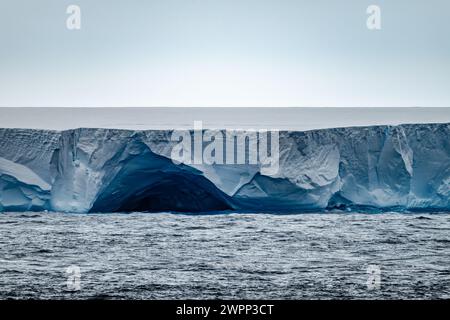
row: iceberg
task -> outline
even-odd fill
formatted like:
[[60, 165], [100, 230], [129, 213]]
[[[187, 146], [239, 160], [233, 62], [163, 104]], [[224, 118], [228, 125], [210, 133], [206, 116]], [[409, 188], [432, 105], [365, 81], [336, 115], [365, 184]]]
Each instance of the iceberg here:
[[0, 211], [6, 210], [25, 211], [47, 209], [49, 204], [51, 186], [40, 178], [40, 177], [27, 167], [13, 162], [0, 157]]
[[48, 211], [84, 213], [131, 212], [171, 212], [204, 213], [225, 211], [275, 213], [326, 212], [331, 210], [364, 211], [450, 211], [450, 124], [415, 124], [336, 128], [305, 131], [279, 131], [279, 171], [274, 175], [265, 175], [260, 166], [253, 164], [185, 164], [172, 161], [171, 152], [176, 143], [171, 138], [172, 130], [129, 130], [84, 128], [62, 131], [26, 129], [0, 129], [0, 211]]

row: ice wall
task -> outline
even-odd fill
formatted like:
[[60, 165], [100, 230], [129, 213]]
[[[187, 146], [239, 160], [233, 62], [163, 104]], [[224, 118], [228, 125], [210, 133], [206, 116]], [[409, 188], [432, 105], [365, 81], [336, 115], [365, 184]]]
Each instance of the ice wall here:
[[171, 130], [138, 131], [107, 129], [80, 129], [64, 131], [53, 131], [18, 129], [0, 129], [0, 211], [49, 210], [67, 212], [167, 211], [188, 212], [205, 212], [225, 210], [280, 213], [333, 210], [450, 210], [450, 124], [407, 124], [409, 125], [338, 128], [307, 131], [280, 131], [280, 169], [275, 176], [263, 175], [258, 165], [214, 165], [200, 164], [192, 165], [176, 164], [170, 160], [171, 151], [176, 142], [171, 140]]

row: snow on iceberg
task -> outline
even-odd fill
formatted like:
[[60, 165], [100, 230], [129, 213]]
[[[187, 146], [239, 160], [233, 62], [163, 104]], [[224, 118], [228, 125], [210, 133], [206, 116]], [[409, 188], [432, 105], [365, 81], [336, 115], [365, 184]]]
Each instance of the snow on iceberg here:
[[55, 131], [16, 129], [0, 129], [0, 211], [49, 210], [67, 212], [129, 212], [133, 211], [154, 212], [166, 211], [181, 212], [208, 212], [225, 210], [282, 213], [331, 210], [450, 210], [450, 124], [413, 124], [409, 125], [357, 127], [326, 129], [307, 131], [283, 131], [279, 133], [280, 156], [278, 173], [273, 176], [264, 175], [258, 165], [242, 164], [197, 164], [193, 165], [177, 164], [170, 160], [171, 152], [176, 142], [171, 140], [171, 130], [152, 130], [142, 131], [107, 129], [79, 129], [64, 131]]

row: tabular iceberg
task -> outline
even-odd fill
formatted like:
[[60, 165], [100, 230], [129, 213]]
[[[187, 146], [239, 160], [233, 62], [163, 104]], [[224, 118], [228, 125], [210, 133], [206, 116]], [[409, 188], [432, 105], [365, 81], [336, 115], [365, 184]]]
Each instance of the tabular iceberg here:
[[0, 129], [0, 211], [38, 211], [43, 210], [80, 213], [95, 212], [211, 212], [231, 210], [241, 212], [267, 212], [282, 213], [337, 210], [394, 210], [398, 211], [421, 210], [450, 211], [450, 124], [413, 124], [409, 125], [357, 127], [325, 129], [309, 131], [280, 131], [279, 136], [279, 172], [274, 176], [263, 175], [258, 165], [242, 164], [197, 164], [193, 165], [177, 164], [171, 160], [170, 155], [175, 143], [171, 138], [172, 130], [150, 130], [142, 131], [107, 129], [78, 129], [63, 131], [20, 129]]

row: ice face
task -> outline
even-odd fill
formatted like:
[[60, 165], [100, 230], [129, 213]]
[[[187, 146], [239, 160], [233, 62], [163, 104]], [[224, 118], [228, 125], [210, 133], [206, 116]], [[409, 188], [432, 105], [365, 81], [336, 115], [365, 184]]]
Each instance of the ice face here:
[[80, 129], [64, 131], [53, 131], [18, 129], [0, 129], [0, 211], [49, 210], [67, 212], [110, 212], [149, 211], [206, 212], [227, 210], [282, 213], [327, 210], [335, 208], [349, 210], [450, 210], [450, 124], [417, 124], [409, 125], [338, 128], [309, 131], [282, 131], [279, 135], [279, 169], [276, 175], [265, 175], [260, 166], [252, 164], [176, 164], [170, 158], [175, 142], [171, 140], [171, 130], [153, 130], [143, 131], [104, 129]]
[[49, 203], [51, 186], [43, 180], [31, 170], [25, 166], [21, 165], [0, 157], [0, 211], [22, 211], [45, 210], [49, 208]]

